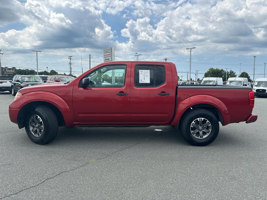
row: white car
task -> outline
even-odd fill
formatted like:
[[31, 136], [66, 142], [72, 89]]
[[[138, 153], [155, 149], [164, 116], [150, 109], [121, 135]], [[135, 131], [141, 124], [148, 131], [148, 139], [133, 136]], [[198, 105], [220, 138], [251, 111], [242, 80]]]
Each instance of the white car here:
[[204, 77], [201, 83], [201, 85], [223, 85], [223, 79], [220, 77]]
[[242, 86], [251, 87], [250, 82], [249, 84], [248, 78], [238, 77], [232, 77], [228, 78], [228, 80], [226, 84], [229, 85], [238, 86]]
[[7, 92], [11, 93], [11, 80], [0, 80], [0, 91], [9, 91]]
[[253, 84], [253, 89], [255, 96], [267, 96], [267, 78], [258, 78], [257, 80], [256, 78], [254, 85]]

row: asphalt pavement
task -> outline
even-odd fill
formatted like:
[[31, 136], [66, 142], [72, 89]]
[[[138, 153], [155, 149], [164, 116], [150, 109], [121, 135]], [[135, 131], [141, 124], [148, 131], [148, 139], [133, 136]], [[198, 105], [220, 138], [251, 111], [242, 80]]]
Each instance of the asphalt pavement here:
[[[224, 127], [220, 126], [220, 135], [210, 146], [198, 147], [188, 145], [176, 131], [170, 127], [118, 128], [60, 128], [58, 137], [51, 144], [43, 146], [32, 143], [28, 138], [24, 129], [18, 129], [17, 125], [10, 122], [8, 114], [8, 105], [12, 102], [14, 97], [9, 94], [0, 93], [0, 199], [10, 200], [55, 199], [103, 200], [107, 199], [148, 200], [152, 199], [173, 200], [179, 199], [184, 200], [194, 199], [198, 200], [233, 199], [262, 200], [267, 199], [267, 120], [267, 98], [256, 98], [254, 112], [258, 117], [257, 122], [249, 124], [241, 123], [228, 125]], [[163, 131], [154, 131], [159, 128]]]

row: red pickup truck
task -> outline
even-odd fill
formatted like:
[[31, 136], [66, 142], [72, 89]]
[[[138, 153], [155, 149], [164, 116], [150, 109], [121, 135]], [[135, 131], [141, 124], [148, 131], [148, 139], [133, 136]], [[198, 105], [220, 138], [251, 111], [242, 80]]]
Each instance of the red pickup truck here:
[[21, 89], [17, 94], [14, 101], [9, 105], [9, 115], [11, 121], [18, 124], [19, 128], [25, 127], [27, 134], [32, 141], [38, 144], [46, 144], [52, 141], [56, 137], [59, 126], [65, 126], [69, 127], [76, 126], [171, 126], [179, 128], [186, 141], [193, 145], [206, 145], [214, 141], [219, 132], [219, 122], [223, 125], [245, 121], [243, 122], [249, 123], [257, 120], [257, 115], [251, 115], [254, 105], [254, 94], [251, 88], [242, 87], [218, 86], [178, 86], [178, 80], [176, 67], [173, 63], [165, 62], [117, 61], [119, 62], [110, 62], [101, 64], [84, 73], [69, 83], [52, 85], [51, 84], [45, 85], [34, 86]]

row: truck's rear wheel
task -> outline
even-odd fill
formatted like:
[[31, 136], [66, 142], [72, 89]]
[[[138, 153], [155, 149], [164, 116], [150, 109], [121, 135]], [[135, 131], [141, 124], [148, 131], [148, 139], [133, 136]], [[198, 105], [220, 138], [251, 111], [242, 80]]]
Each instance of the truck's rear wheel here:
[[182, 134], [186, 141], [192, 145], [203, 146], [207, 145], [214, 141], [218, 135], [219, 131], [219, 124], [218, 120], [215, 115], [211, 112], [207, 110], [203, 109], [197, 109], [188, 113], [183, 119], [181, 123], [181, 128]]
[[57, 135], [58, 129], [58, 122], [56, 116], [52, 110], [48, 107], [44, 106], [40, 106], [36, 107], [28, 116], [26, 122], [25, 127], [27, 134], [31, 141], [37, 144], [47, 144], [54, 140]]

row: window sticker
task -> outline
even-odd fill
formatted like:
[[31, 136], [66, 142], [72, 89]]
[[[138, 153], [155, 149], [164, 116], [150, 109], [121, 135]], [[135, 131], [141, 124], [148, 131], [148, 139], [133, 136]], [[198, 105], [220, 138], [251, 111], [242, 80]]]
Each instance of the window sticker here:
[[139, 70], [139, 83], [150, 83], [150, 70]]

